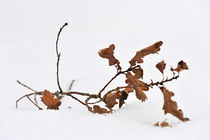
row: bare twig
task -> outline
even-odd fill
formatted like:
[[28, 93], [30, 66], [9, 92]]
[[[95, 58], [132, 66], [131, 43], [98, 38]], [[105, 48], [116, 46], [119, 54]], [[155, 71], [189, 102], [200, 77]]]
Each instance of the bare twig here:
[[128, 68], [127, 70], [123, 71], [116, 72], [118, 73], [113, 77], [112, 77], [110, 81], [108, 81], [108, 83], [99, 91], [98, 95], [101, 100], [101, 95], [102, 93], [111, 82], [121, 74], [124, 74], [128, 72], [133, 70], [134, 69], [141, 66], [137, 65], [137, 66]]
[[25, 96], [29, 99], [29, 101], [35, 105], [37, 107], [38, 107], [39, 110], [44, 110], [42, 108], [37, 105], [39, 104], [37, 104], [31, 100], [29, 96]]
[[71, 97], [72, 98], [76, 100], [82, 104], [86, 106], [86, 104], [74, 96], [70, 94], [66, 94], [66, 95]]
[[[18, 80], [17, 79], [17, 83], [23, 86], [36, 93], [37, 91], [28, 86], [24, 84]], [[36, 98], [37, 94], [34, 94], [34, 100], [37, 105], [38, 103]]]
[[70, 91], [71, 90], [73, 85], [75, 81], [76, 80], [72, 80], [71, 84], [70, 85], [68, 90]]
[[17, 83], [25, 87], [34, 92], [38, 92], [37, 91], [24, 84], [18, 80], [17, 79]]
[[42, 95], [42, 92], [37, 92], [33, 93], [27, 94], [19, 98], [16, 102], [16, 108], [18, 108], [18, 102], [23, 99], [23, 98], [28, 97], [32, 95], [36, 95], [34, 94], [38, 95]]
[[58, 43], [60, 35], [60, 34], [62, 31], [64, 27], [68, 25], [68, 23], [65, 23], [60, 29], [58, 33], [56, 43], [56, 47], [57, 61], [57, 73], [56, 71], [57, 79], [57, 84], [61, 94], [63, 91], [60, 85], [59, 78], [59, 63], [61, 54], [59, 53], [58, 48]]
[[175, 76], [174, 74], [173, 77], [169, 79], [167, 77], [164, 81], [164, 79], [161, 81], [153, 82], [152, 80], [150, 84], [147, 84], [148, 87], [150, 87], [162, 85], [167, 82], [170, 82], [171, 81], [179, 78], [179, 75]]

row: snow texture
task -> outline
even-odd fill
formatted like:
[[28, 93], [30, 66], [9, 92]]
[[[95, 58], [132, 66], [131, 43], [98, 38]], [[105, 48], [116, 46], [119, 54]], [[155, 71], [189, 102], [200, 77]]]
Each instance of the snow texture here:
[[[0, 0], [0, 45], [1, 49], [0, 62], [1, 67], [0, 74], [1, 95], [0, 108], [0, 136], [1, 140], [48, 140], [74, 139], [127, 140], [144, 139], [169, 140], [195, 140], [199, 139], [204, 140], [209, 140], [210, 120], [210, 99], [209, 84], [210, 75], [209, 73], [210, 65], [209, 61], [210, 57], [210, 43], [209, 39], [210, 35], [210, 2], [207, 0], [178, 0], [174, 1], [162, 0], [106, 0], [102, 1], [94, 0], [61, 0], [57, 1], [47, 0], [17, 0]], [[48, 110], [40, 111], [25, 99], [20, 102], [18, 111], [15, 107], [15, 102], [20, 96], [32, 92], [17, 84], [15, 80], [19, 80], [33, 88], [40, 91], [47, 89], [54, 92], [58, 89], [56, 83], [56, 63], [55, 42], [57, 33], [59, 29], [66, 22], [70, 23], [62, 33], [59, 44], [61, 53], [60, 77], [62, 89], [67, 89], [72, 79], [76, 80], [72, 90], [97, 93], [110, 78], [114, 75], [116, 71], [114, 67], [109, 67], [107, 61], [98, 56], [97, 51], [108, 46], [113, 43], [116, 44], [115, 55], [120, 61], [125, 70], [129, 65], [128, 61], [134, 56], [136, 51], [139, 50], [160, 40], [164, 42], [159, 55], [151, 55], [144, 58], [145, 63], [142, 66], [145, 72], [144, 78], [147, 82], [152, 78], [156, 81], [162, 78], [161, 73], [155, 68], [155, 64], [164, 59], [168, 65], [167, 70], [171, 65], [175, 67], [178, 61], [182, 60], [186, 61], [189, 67], [189, 71], [182, 72], [180, 78], [176, 81], [171, 82], [167, 84], [168, 89], [175, 93], [174, 100], [178, 102], [178, 107], [182, 109], [185, 116], [190, 118], [191, 121], [183, 123], [171, 115], [165, 115], [162, 109], [163, 101], [163, 96], [159, 89], [155, 88], [146, 93], [148, 97], [147, 102], [141, 102], [135, 98], [135, 94], [131, 94], [121, 110], [116, 109], [115, 113], [108, 115], [99, 115], [88, 112], [88, 110], [70, 98], [63, 99], [60, 111], [52, 111]], [[165, 119], [173, 126], [166, 128], [157, 128], [152, 125], [158, 121], [162, 121]], [[123, 77], [118, 77], [108, 89], [124, 84]], [[171, 75], [169, 72], [165, 75]]]

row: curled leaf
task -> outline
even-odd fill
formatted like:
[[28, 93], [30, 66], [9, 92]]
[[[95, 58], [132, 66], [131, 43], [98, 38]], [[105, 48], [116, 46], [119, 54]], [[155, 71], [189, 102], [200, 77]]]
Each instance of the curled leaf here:
[[162, 61], [156, 64], [156, 67], [162, 74], [166, 66], [166, 64], [163, 59]]
[[47, 109], [53, 109], [58, 110], [60, 105], [61, 105], [61, 101], [57, 98], [54, 98], [54, 95], [47, 90], [46, 90], [42, 93], [43, 95], [43, 97], [41, 97], [41, 101], [47, 106]]
[[133, 72], [134, 73], [136, 74], [134, 76], [138, 79], [142, 78], [143, 80], [143, 69], [141, 67], [137, 67], [137, 68], [132, 70]]
[[184, 61], [181, 60], [178, 64], [176, 69], [175, 67], [175, 69], [171, 68], [171, 71], [175, 71], [180, 72], [182, 70], [188, 70], [189, 69], [187, 65]]
[[129, 62], [131, 66], [135, 66], [137, 62], [138, 63], [143, 63], [143, 62], [142, 58], [147, 55], [156, 53], [160, 50], [160, 46], [164, 43], [162, 41], [158, 41], [160, 42], [157, 42], [152, 45], [141, 50], [136, 52], [136, 54]]
[[96, 113], [100, 114], [111, 113], [111, 111], [109, 111], [105, 108], [101, 108], [100, 106], [96, 105], [94, 105], [93, 108], [94, 109], [93, 112]]
[[106, 107], [108, 107], [110, 109], [114, 107], [116, 103], [117, 104], [119, 103], [116, 102], [116, 98], [117, 100], [120, 96], [119, 92], [115, 92], [117, 93], [110, 93], [106, 94], [105, 99]]
[[101, 49], [98, 53], [100, 57], [108, 59], [109, 63], [109, 66], [116, 65], [114, 66], [118, 69], [116, 70], [121, 70], [120, 62], [115, 58], [114, 53], [115, 46], [116, 45], [112, 44], [107, 48]]
[[161, 90], [164, 96], [164, 102], [163, 109], [166, 115], [166, 113], [169, 113], [173, 115], [182, 121], [186, 121], [190, 120], [188, 118], [184, 118], [184, 114], [183, 114], [182, 110], [179, 109], [178, 111], [178, 108], [177, 103], [170, 98], [175, 95], [174, 94], [174, 93], [168, 90], [164, 87], [160, 87]]

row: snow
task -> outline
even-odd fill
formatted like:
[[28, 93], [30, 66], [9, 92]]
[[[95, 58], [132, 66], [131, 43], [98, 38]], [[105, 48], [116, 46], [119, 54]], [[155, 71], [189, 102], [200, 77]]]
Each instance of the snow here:
[[[28, 139], [32, 140], [83, 139], [101, 139], [99, 140], [114, 139], [159, 139], [163, 140], [172, 139], [209, 140], [210, 120], [209, 70], [210, 66], [208, 61], [210, 58], [209, 54], [210, 18], [210, 2], [206, 0], [180, 0], [172, 1], [162, 0], [158, 1], [152, 0], [108, 0], [104, 1], [90, 0], [83, 1], [63, 0], [58, 1], [46, 0], [26, 1], [28, 0], [0, 0], [0, 44], [1, 48], [0, 63], [1, 67], [0, 74], [1, 96], [0, 107], [0, 138], [3, 140], [9, 140], [14, 139], [19, 140]], [[99, 115], [88, 112], [87, 109], [78, 103], [67, 97], [62, 101], [61, 109], [58, 111], [46, 110], [40, 111], [27, 100], [23, 99], [19, 104], [19, 109], [15, 109], [15, 101], [24, 94], [32, 92], [16, 83], [17, 79], [33, 88], [41, 91], [45, 89], [52, 91], [57, 91], [56, 76], [56, 63], [55, 42], [57, 33], [59, 29], [65, 22], [69, 23], [62, 33], [59, 44], [61, 53], [60, 77], [62, 89], [67, 89], [72, 79], [76, 80], [72, 90], [94, 93], [97, 93], [110, 78], [114, 75], [116, 71], [113, 67], [109, 67], [107, 61], [98, 56], [97, 51], [108, 46], [113, 42], [116, 46], [115, 55], [120, 61], [123, 68], [125, 69], [129, 66], [128, 60], [132, 58], [136, 51], [152, 44], [157, 41], [162, 40], [164, 44], [160, 51], [159, 55], [150, 55], [144, 59], [145, 63], [142, 66], [145, 72], [144, 78], [147, 82], [152, 78], [156, 81], [162, 78], [161, 74], [155, 68], [155, 64], [164, 59], [168, 65], [167, 70], [172, 66], [176, 66], [177, 62], [181, 60], [186, 61], [189, 66], [189, 71], [182, 72], [179, 79], [167, 84], [168, 89], [175, 93], [174, 100], [178, 102], [178, 107], [183, 110], [185, 116], [190, 118], [191, 121], [183, 123], [171, 115], [165, 115], [162, 109], [163, 101], [163, 96], [159, 89], [155, 88], [147, 92], [148, 100], [143, 103], [136, 99], [134, 94], [131, 94], [123, 107], [119, 111], [116, 107], [114, 113], [107, 115]], [[153, 126], [154, 122], [166, 120], [173, 126], [166, 128], [158, 128]], [[122, 75], [107, 88], [109, 89], [124, 84]], [[165, 74], [171, 76], [169, 72]]]

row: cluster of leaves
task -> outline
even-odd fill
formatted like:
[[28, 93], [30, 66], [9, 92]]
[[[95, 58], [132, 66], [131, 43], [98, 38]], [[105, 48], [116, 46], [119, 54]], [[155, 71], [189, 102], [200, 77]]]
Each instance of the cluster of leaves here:
[[[113, 112], [113, 107], [118, 104], [120, 109], [124, 104], [131, 92], [135, 92], [136, 98], [144, 103], [148, 99], [145, 92], [149, 90], [155, 86], [158, 87], [163, 94], [164, 100], [163, 109], [166, 115], [168, 112], [182, 121], [188, 121], [189, 119], [184, 117], [184, 115], [181, 109], [178, 109], [177, 103], [171, 99], [174, 95], [174, 93], [168, 90], [164, 85], [165, 83], [176, 79], [179, 77], [179, 73], [183, 70], [187, 70], [188, 68], [187, 64], [183, 61], [179, 61], [176, 68], [172, 68], [169, 70], [173, 73], [173, 77], [169, 78], [164, 78], [164, 71], [166, 67], [166, 64], [163, 59], [162, 61], [156, 64], [156, 68], [163, 74], [163, 80], [161, 81], [153, 82], [151, 79], [151, 83], [147, 83], [143, 81], [144, 70], [142, 69], [141, 64], [144, 63], [143, 58], [148, 55], [153, 54], [157, 54], [160, 50], [161, 45], [162, 46], [163, 42], [159, 41], [141, 50], [136, 52], [135, 56], [129, 61], [130, 67], [124, 71], [120, 65], [120, 61], [114, 56], [115, 45], [111, 44], [108, 48], [101, 49], [98, 53], [100, 57], [108, 59], [109, 66], [115, 66], [117, 72], [97, 94], [93, 94], [74, 91], [63, 92], [59, 83], [58, 68], [60, 57], [60, 53], [58, 53], [57, 41], [62, 30], [67, 24], [65, 24], [60, 30], [57, 37], [56, 46], [56, 51], [58, 59], [57, 60], [57, 83], [60, 90], [54, 93], [47, 90], [42, 91], [38, 92], [23, 84], [19, 82], [23, 86], [28, 88], [33, 91], [33, 93], [27, 94], [18, 99], [16, 103], [18, 103], [22, 98], [26, 97], [36, 106], [40, 109], [42, 109], [38, 104], [36, 97], [37, 95], [41, 96], [41, 100], [47, 107], [47, 109], [53, 109], [58, 110], [61, 103], [62, 97], [69, 96], [83, 105], [87, 107], [90, 112], [102, 114], [109, 113]], [[120, 75], [125, 75], [125, 86], [119, 86], [115, 88], [108, 91], [107, 93], [103, 94], [103, 92], [113, 80], [117, 78]], [[87, 97], [85, 101], [83, 101], [76, 97], [74, 95]], [[165, 121], [161, 123], [161, 127], [167, 126]], [[100, 102], [104, 103], [105, 107], [98, 106]], [[34, 101], [29, 97], [34, 95]], [[90, 99], [95, 99], [95, 102], [90, 102]], [[159, 127], [159, 123], [155, 125]]]
[[[138, 99], [143, 102], [146, 101], [147, 97], [145, 93], [145, 91], [149, 91], [149, 84], [146, 83], [142, 81], [143, 77], [143, 70], [139, 64], [144, 63], [143, 58], [148, 55], [158, 53], [160, 50], [160, 48], [163, 43], [162, 41], [159, 41], [148, 47], [136, 52], [136, 55], [129, 61], [130, 65], [130, 69], [132, 68], [131, 72], [129, 72], [123, 73], [127, 76], [125, 82], [127, 85], [124, 90], [120, 91], [121, 90], [114, 90], [106, 94], [105, 93], [105, 98], [106, 108], [107, 106], [110, 110], [111, 109], [117, 104], [116, 99], [119, 99], [119, 108], [121, 108], [128, 96], [131, 92], [135, 91], [136, 97]], [[164, 81], [160, 82], [159, 81], [159, 85], [155, 85], [159, 87], [163, 94], [164, 98], [164, 102], [163, 109], [165, 113], [169, 113], [173, 115], [179, 119], [183, 121], [185, 121], [189, 120], [188, 118], [184, 118], [184, 116], [182, 110], [178, 109], [177, 104], [177, 103], [170, 98], [175, 95], [174, 94], [174, 93], [166, 89], [167, 88], [163, 85]], [[107, 48], [103, 49], [99, 51], [99, 55], [103, 58], [107, 58], [110, 66], [114, 65], [117, 69], [118, 71], [122, 71], [121, 70], [120, 62], [114, 56], [114, 50], [115, 48], [114, 43]], [[180, 61], [175, 69], [171, 68], [171, 70], [175, 76], [174, 71], [178, 73], [183, 70], [187, 70], [188, 68], [187, 64], [183, 61]], [[163, 74], [166, 67], [166, 64], [163, 59], [162, 61], [156, 64], [156, 68]], [[107, 113], [107, 111], [96, 111], [94, 112], [101, 113]]]

